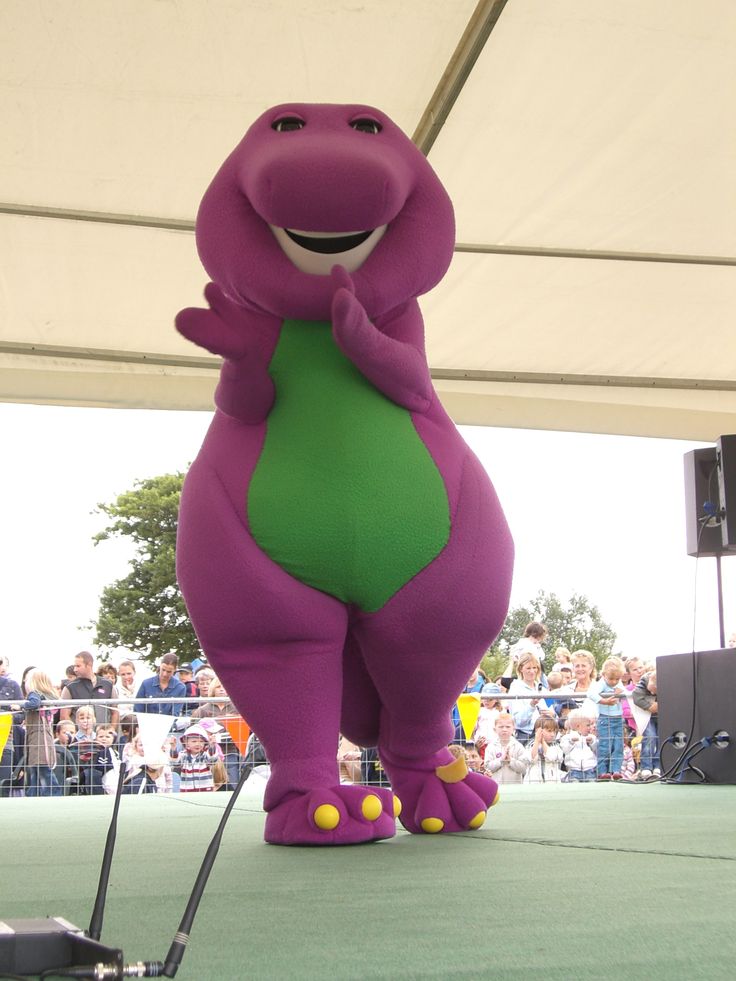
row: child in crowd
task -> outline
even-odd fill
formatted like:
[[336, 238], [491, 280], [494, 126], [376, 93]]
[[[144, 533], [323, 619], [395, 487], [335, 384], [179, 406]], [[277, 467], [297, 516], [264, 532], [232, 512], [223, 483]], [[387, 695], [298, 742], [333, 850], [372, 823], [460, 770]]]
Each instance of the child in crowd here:
[[622, 776], [624, 780], [632, 781], [636, 780], [636, 774], [637, 766], [632, 746], [632, 735], [625, 725], [624, 730], [624, 747], [622, 772]]
[[486, 683], [480, 691], [481, 705], [476, 726], [473, 733], [473, 742], [483, 758], [487, 746], [495, 737], [495, 722], [502, 710], [501, 703], [497, 697], [502, 691], [501, 686], [494, 683]]
[[566, 782], [588, 782], [596, 779], [597, 756], [596, 751], [597, 741], [592, 732], [592, 719], [581, 709], [572, 710], [567, 718], [568, 730], [561, 738], [560, 745], [567, 770]]
[[[547, 685], [550, 692], [556, 694], [563, 684], [563, 680], [561, 672], [557, 671], [551, 671], [547, 678]], [[556, 711], [559, 703], [558, 699], [545, 699], [546, 706]]]
[[471, 742], [466, 742], [462, 744], [453, 743], [448, 746], [449, 750], [456, 759], [461, 758], [465, 760], [468, 770], [474, 772], [483, 772], [483, 760], [475, 744]]
[[56, 758], [52, 722], [55, 709], [43, 707], [44, 701], [58, 698], [59, 694], [50, 677], [39, 669], [33, 669], [27, 674], [25, 685], [27, 695], [25, 721], [26, 738], [24, 755], [26, 796], [59, 796], [61, 792], [54, 770], [56, 766]]
[[55, 742], [65, 747], [74, 741], [77, 730], [75, 725], [70, 718], [66, 720], [62, 720], [57, 723], [55, 728], [56, 734]]
[[123, 758], [126, 768], [126, 775], [124, 785], [124, 793], [136, 794], [163, 793], [172, 793], [172, 776], [171, 767], [168, 763], [166, 751], [162, 748], [158, 759], [146, 761], [142, 739], [139, 734], [134, 736], [130, 743], [126, 743], [123, 749]]
[[171, 751], [171, 758], [178, 763], [180, 770], [180, 793], [214, 791], [213, 765], [219, 760], [216, 750], [214, 734], [210, 733], [200, 725], [195, 724], [187, 729], [182, 737], [183, 751], [179, 752], [174, 746]]
[[484, 764], [484, 772], [500, 784], [521, 783], [528, 765], [524, 757], [524, 748], [514, 736], [515, 723], [513, 717], [508, 712], [503, 712], [496, 718], [494, 729], [494, 739], [489, 742], [485, 749]]
[[621, 683], [625, 668], [623, 662], [619, 657], [613, 656], [606, 659], [602, 666], [600, 679], [592, 683], [588, 692], [588, 697], [598, 708], [597, 732], [598, 738], [597, 780], [618, 780], [622, 779], [623, 755], [623, 713], [621, 701], [627, 692]]
[[653, 670], [643, 675], [633, 691], [633, 698], [634, 704], [650, 713], [650, 719], [642, 735], [640, 763], [641, 764], [640, 779], [647, 780], [653, 776], [659, 778], [661, 774], [659, 759], [658, 730], [657, 673]]
[[567, 724], [570, 714], [579, 707], [578, 703], [573, 700], [561, 700], [556, 703], [555, 711], [556, 710], [558, 717], [559, 728], [562, 733], [567, 732], [569, 728]]
[[540, 716], [535, 722], [532, 741], [527, 747], [524, 754], [528, 764], [528, 769], [524, 779], [524, 783], [556, 783], [562, 780], [562, 772], [560, 766], [563, 761], [563, 753], [556, 741], [559, 731], [556, 719], [544, 716]]
[[569, 649], [559, 646], [556, 650], [553, 657], [553, 665], [550, 672], [559, 672], [566, 666], [569, 670], [570, 674], [568, 679], [563, 683], [568, 683], [572, 678], [572, 657]]
[[77, 729], [75, 737], [76, 741], [80, 742], [87, 741], [94, 742], [96, 737], [96, 718], [94, 709], [88, 705], [81, 705], [77, 711], [76, 720]]

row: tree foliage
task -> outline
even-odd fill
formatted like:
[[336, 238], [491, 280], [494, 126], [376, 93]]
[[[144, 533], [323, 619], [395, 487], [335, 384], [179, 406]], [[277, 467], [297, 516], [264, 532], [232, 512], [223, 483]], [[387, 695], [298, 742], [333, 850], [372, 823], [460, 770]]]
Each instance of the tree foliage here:
[[92, 624], [96, 631], [95, 643], [104, 647], [126, 647], [152, 664], [162, 655], [169, 652], [177, 653], [181, 661], [189, 661], [201, 655], [200, 647], [188, 617], [183, 598], [177, 584], [175, 569], [175, 550], [179, 503], [184, 474], [176, 473], [135, 481], [134, 489], [121, 494], [112, 504], [98, 504], [99, 511], [109, 519], [108, 527], [94, 536], [95, 545], [112, 538], [128, 538], [136, 545], [129, 575], [105, 587], [102, 594], [97, 618]]
[[[540, 591], [528, 605], [516, 607], [510, 611], [500, 635], [482, 662], [483, 668], [489, 677], [498, 677], [504, 670], [508, 662], [510, 648], [522, 635], [527, 624], [533, 621], [541, 622], [547, 627], [548, 636], [544, 649], [552, 655], [558, 646], [562, 646], [573, 652], [578, 649], [585, 649], [592, 653], [599, 668], [605, 659], [613, 653], [616, 634], [612, 626], [604, 621], [598, 609], [583, 595], [574, 594], [565, 607], [556, 594]], [[548, 658], [548, 667], [552, 663]]]

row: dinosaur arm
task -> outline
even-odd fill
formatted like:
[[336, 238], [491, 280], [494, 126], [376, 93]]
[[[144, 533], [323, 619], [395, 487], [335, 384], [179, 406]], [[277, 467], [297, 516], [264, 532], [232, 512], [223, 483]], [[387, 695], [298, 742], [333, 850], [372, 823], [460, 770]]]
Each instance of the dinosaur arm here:
[[364, 308], [356, 296], [349, 276], [342, 267], [335, 267], [332, 274], [336, 287], [332, 305], [333, 333], [337, 344], [345, 355], [372, 384], [391, 400], [413, 412], [426, 412], [431, 403], [433, 390], [425, 354], [421, 346], [422, 328], [421, 316], [417, 304], [408, 305], [394, 316], [389, 315], [380, 323], [381, 329], [370, 321]]
[[209, 304], [209, 309], [189, 308], [181, 311], [176, 318], [176, 328], [183, 336], [214, 354], [221, 355], [224, 359], [214, 400], [218, 408], [228, 415], [250, 424], [258, 424], [265, 420], [273, 404], [275, 393], [273, 382], [267, 371], [267, 357], [264, 357], [261, 320], [267, 320], [268, 316], [243, 307], [230, 300], [215, 284], [209, 283], [205, 289], [205, 297]]

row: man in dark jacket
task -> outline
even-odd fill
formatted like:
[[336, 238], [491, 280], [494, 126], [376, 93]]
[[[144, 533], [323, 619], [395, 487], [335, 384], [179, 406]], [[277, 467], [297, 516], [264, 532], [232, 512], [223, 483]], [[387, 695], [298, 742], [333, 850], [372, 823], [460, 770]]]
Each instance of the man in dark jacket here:
[[[96, 676], [94, 669], [94, 660], [90, 652], [82, 651], [74, 657], [74, 669], [76, 676], [76, 681], [68, 682], [61, 692], [61, 699], [82, 699], [90, 701], [93, 705], [97, 722], [109, 723], [117, 727], [119, 714], [117, 707], [100, 704], [93, 704], [103, 699], [115, 699], [119, 696], [117, 690], [109, 679]], [[72, 709], [61, 709], [60, 714], [60, 720], [76, 717], [76, 707]]]

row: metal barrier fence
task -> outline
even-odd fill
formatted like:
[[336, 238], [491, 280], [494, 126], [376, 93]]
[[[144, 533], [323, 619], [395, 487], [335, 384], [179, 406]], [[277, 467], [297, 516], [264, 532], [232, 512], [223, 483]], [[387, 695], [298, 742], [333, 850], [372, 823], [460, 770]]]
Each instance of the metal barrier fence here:
[[[222, 698], [145, 699], [146, 711], [130, 712], [131, 699], [45, 700], [38, 711], [26, 709], [21, 702], [0, 702], [0, 797], [94, 795], [113, 792], [121, 765], [126, 771], [124, 793], [185, 793], [194, 790], [232, 790], [245, 767], [253, 777], [250, 796], [261, 796], [269, 770], [264, 749], [241, 716], [222, 714]], [[575, 706], [585, 703], [585, 696], [540, 691], [539, 707], [556, 725], [538, 726], [551, 734], [551, 739], [515, 730], [505, 746], [495, 727], [495, 719], [481, 708], [477, 695], [461, 695], [455, 709], [455, 752], [464, 754], [469, 767], [491, 775], [500, 783], [535, 783], [598, 779], [600, 772], [600, 749], [611, 753], [607, 735], [594, 725], [569, 727], [564, 719]], [[636, 734], [625, 749], [625, 759], [616, 760], [611, 779], [649, 780], [658, 778], [658, 750], [655, 733]], [[361, 748], [341, 740], [337, 758], [342, 782], [389, 786], [375, 748]], [[529, 703], [529, 695], [499, 693], [497, 703]], [[199, 743], [194, 736], [183, 737], [193, 725], [201, 730]], [[62, 714], [77, 714], [77, 722], [58, 718]], [[177, 715], [163, 714], [177, 707]], [[603, 765], [611, 767], [611, 757]]]

